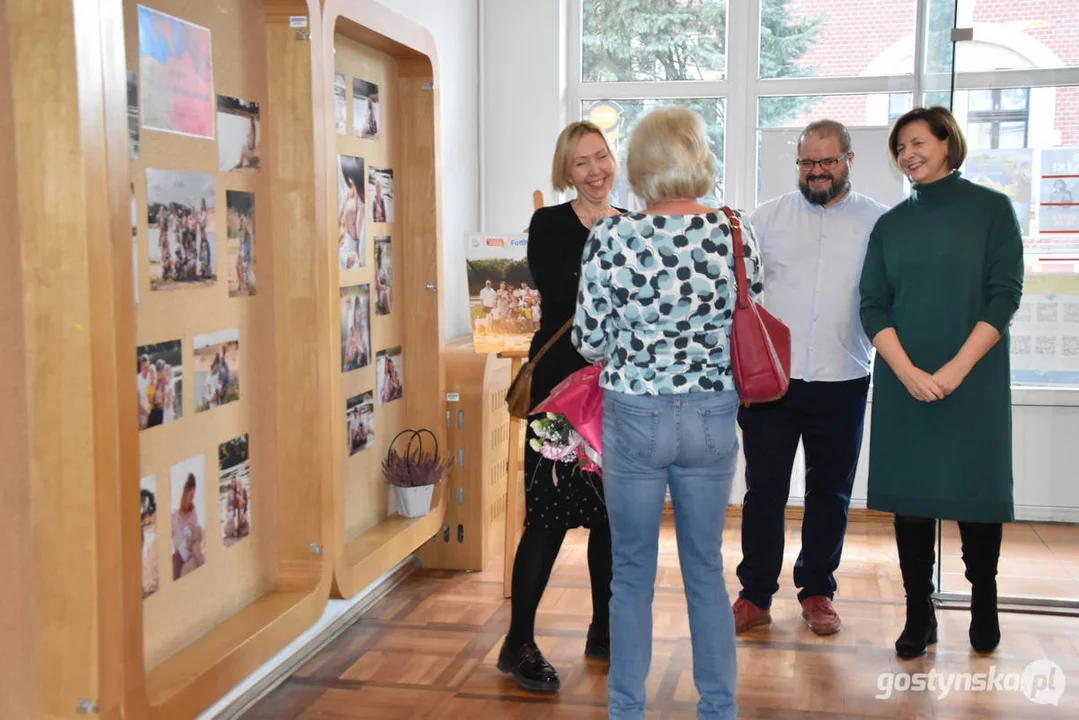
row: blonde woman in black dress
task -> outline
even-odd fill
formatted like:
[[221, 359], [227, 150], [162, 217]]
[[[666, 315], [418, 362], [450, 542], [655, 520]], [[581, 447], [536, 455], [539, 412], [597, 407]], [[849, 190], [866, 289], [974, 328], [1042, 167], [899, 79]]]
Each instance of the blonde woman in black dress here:
[[[609, 658], [609, 604], [612, 560], [609, 527], [599, 477], [583, 475], [573, 466], [545, 459], [528, 444], [535, 434], [528, 428], [525, 455], [526, 521], [513, 568], [511, 625], [498, 661], [499, 670], [512, 675], [521, 687], [538, 691], [558, 691], [561, 679], [536, 645], [534, 634], [536, 612], [567, 530], [582, 526], [590, 529], [587, 555], [592, 593], [592, 618], [585, 644], [585, 654], [600, 659]], [[531, 343], [531, 359], [575, 313], [579, 275], [585, 242], [592, 226], [602, 218], [622, 212], [608, 203], [616, 172], [614, 157], [600, 129], [590, 122], [575, 122], [566, 127], [558, 139], [553, 161], [552, 184], [559, 192], [573, 186], [577, 195], [573, 201], [537, 210], [530, 223], [527, 255], [530, 271], [541, 298], [541, 323]], [[576, 352], [567, 332], [555, 342], [533, 370], [531, 407], [538, 405], [560, 381], [589, 364]]]

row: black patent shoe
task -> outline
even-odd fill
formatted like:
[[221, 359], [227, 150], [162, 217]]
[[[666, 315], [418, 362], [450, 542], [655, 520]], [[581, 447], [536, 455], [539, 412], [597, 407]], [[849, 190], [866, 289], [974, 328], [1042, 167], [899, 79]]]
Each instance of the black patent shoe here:
[[610, 657], [610, 639], [609, 632], [601, 632], [594, 623], [589, 626], [585, 648], [585, 655], [592, 658], [609, 661]]
[[504, 643], [501, 649], [497, 665], [500, 671], [513, 677], [519, 686], [525, 689], [542, 692], [554, 692], [560, 690], [560, 679], [556, 670], [546, 660], [534, 642], [526, 642], [514, 650]]
[[895, 649], [898, 657], [908, 659], [923, 656], [927, 651], [927, 646], [937, 643], [938, 624], [933, 606], [929, 600], [912, 602], [908, 600], [907, 609], [907, 618], [903, 631], [895, 643]]

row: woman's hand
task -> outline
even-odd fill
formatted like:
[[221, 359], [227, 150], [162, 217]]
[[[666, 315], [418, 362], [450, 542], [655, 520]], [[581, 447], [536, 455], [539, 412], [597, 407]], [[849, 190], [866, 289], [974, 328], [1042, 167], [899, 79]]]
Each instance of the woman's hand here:
[[932, 376], [946, 397], [956, 390], [970, 372], [970, 368], [957, 360], [953, 359], [940, 368]]
[[920, 401], [929, 402], [943, 399], [946, 395], [936, 377], [912, 365], [906, 371], [899, 375], [899, 378], [912, 397]]

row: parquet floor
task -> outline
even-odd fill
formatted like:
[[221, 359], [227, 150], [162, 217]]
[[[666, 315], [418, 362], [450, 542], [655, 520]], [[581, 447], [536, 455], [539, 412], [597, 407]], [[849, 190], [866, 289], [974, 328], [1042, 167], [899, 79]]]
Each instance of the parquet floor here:
[[[904, 621], [903, 595], [891, 525], [877, 520], [851, 523], [838, 579], [836, 606], [845, 624], [839, 634], [825, 639], [812, 634], [801, 620], [790, 575], [798, 545], [800, 523], [789, 521], [786, 563], [773, 610], [774, 623], [738, 637], [739, 703], [744, 718], [1017, 718], [1079, 718], [1079, 618], [1001, 613], [1003, 643], [995, 655], [985, 659], [968, 650], [966, 610], [939, 611], [940, 643], [925, 658], [898, 661], [891, 646]], [[502, 598], [501, 560], [481, 574], [418, 570], [244, 716], [248, 719], [493, 720], [578, 720], [606, 718], [605, 665], [582, 656], [590, 609], [584, 530], [569, 534], [539, 612], [537, 642], [562, 676], [563, 689], [556, 695], [529, 694], [496, 670], [495, 662], [509, 619], [509, 602]], [[690, 638], [672, 521], [664, 520], [654, 610], [654, 659], [648, 683], [650, 719], [695, 718], [696, 691], [692, 681]], [[1007, 525], [1001, 565], [1001, 592], [1044, 592], [1079, 599], [1079, 528]], [[1029, 663], [1047, 660], [1060, 667], [1053, 687], [1066, 683], [1058, 705], [1033, 703], [1017, 685]], [[947, 679], [960, 672], [1004, 678], [1002, 689], [977, 692], [962, 686], [943, 692], [940, 679], [928, 678], [935, 692], [904, 689], [914, 673], [931, 673]], [[956, 527], [945, 528], [945, 589], [964, 588]], [[734, 569], [740, 558], [739, 518], [732, 517], [724, 538], [728, 585], [733, 598], [738, 587]], [[891, 681], [896, 690], [878, 699]], [[1027, 675], [1045, 678], [1035, 666]]]

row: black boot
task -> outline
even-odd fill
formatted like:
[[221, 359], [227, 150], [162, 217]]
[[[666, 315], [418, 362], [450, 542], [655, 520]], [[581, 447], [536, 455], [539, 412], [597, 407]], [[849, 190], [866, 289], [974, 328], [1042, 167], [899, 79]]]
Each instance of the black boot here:
[[1002, 525], [998, 523], [974, 523], [960, 522], [959, 526], [961, 535], [963, 559], [966, 567], [965, 577], [972, 583], [971, 620], [968, 633], [971, 647], [980, 654], [990, 654], [998, 647], [1001, 637], [998, 614], [996, 577], [1002, 534]]
[[501, 672], [512, 675], [517, 684], [523, 688], [541, 692], [554, 692], [560, 690], [560, 679], [557, 672], [544, 657], [534, 642], [527, 642], [513, 649], [506, 641], [501, 648], [497, 666]]
[[895, 521], [896, 540], [906, 597], [906, 620], [904, 628], [895, 645], [896, 654], [902, 658], [914, 658], [925, 654], [928, 645], [937, 643], [937, 623], [931, 597], [934, 588], [932, 582], [932, 571], [935, 559], [934, 544], [935, 519], [896, 515]]
[[586, 640], [585, 651], [586, 656], [601, 660], [610, 660], [610, 640], [609, 631], [605, 628], [601, 630], [594, 622], [589, 627]]

